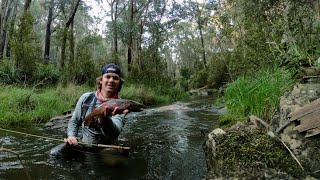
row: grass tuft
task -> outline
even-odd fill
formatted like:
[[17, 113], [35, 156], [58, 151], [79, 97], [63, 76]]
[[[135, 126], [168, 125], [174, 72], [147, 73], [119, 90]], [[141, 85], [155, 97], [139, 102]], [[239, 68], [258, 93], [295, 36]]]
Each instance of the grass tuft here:
[[42, 123], [47, 121], [54, 116], [59, 115], [66, 111], [73, 109], [75, 103], [82, 93], [89, 91], [89, 87], [69, 85], [63, 89], [61, 87], [53, 88], [36, 89], [28, 87], [21, 88], [21, 87], [10, 85], [12, 86], [0, 86], [2, 90], [0, 93], [1, 102], [0, 105], [0, 127], [17, 126], [21, 126], [30, 125], [34, 123]]
[[294, 81], [291, 77], [290, 73], [279, 68], [272, 71], [262, 71], [257, 73], [255, 77], [248, 77], [242, 76], [232, 83], [228, 85], [224, 95], [223, 100], [228, 109], [228, 113], [220, 117], [220, 121], [223, 125], [228, 123], [232, 124], [238, 121], [245, 121], [249, 115], [253, 114], [265, 120], [270, 120], [275, 110], [279, 104], [279, 97], [283, 95], [285, 91], [286, 91], [292, 88]]

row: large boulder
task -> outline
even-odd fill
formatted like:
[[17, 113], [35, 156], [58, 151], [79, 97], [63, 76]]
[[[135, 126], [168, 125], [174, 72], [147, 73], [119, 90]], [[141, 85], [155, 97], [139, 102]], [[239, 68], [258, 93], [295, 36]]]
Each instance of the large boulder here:
[[224, 130], [220, 129], [216, 129], [209, 133], [207, 138], [205, 151], [207, 156], [208, 172], [206, 179], [294, 179], [302, 177], [306, 177], [302, 169], [279, 139], [268, 134], [268, 131], [262, 126], [258, 126], [256, 123], [248, 122], [243, 123], [239, 121], [236, 125]]
[[[307, 131], [302, 131], [300, 127], [303, 122], [301, 112], [306, 114], [307, 110], [311, 115], [308, 118], [308, 125], [317, 126], [318, 120], [315, 112], [312, 117], [313, 111], [318, 112], [316, 107], [312, 111], [305, 107], [313, 107], [320, 99], [320, 84], [307, 82], [308, 83], [299, 83], [295, 85], [292, 91], [284, 94], [280, 99], [280, 105], [270, 125], [263, 124], [263, 119], [256, 122], [252, 121], [252, 118], [248, 118], [248, 122], [239, 122], [235, 125], [226, 129], [217, 129], [207, 135], [205, 150], [207, 158], [208, 170], [208, 174], [206, 179], [216, 179], [218, 178], [227, 179], [320, 179], [320, 148], [319, 133], [312, 136], [307, 136]], [[291, 117], [296, 116], [295, 121]]]

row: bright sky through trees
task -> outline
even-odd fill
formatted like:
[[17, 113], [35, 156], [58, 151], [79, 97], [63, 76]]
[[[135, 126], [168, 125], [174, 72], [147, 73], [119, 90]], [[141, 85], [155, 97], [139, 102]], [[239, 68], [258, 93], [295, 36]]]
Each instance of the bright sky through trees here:
[[105, 27], [105, 22], [108, 20], [110, 20], [110, 18], [107, 14], [108, 11], [110, 11], [110, 8], [108, 3], [106, 2], [108, 1], [102, 1], [101, 4], [99, 4], [95, 1], [97, 0], [84, 0], [85, 3], [92, 8], [89, 12], [89, 13], [94, 19], [96, 24], [92, 25], [92, 29], [94, 29], [98, 32], [96, 33], [103, 35], [103, 32], [105, 31], [106, 25]]

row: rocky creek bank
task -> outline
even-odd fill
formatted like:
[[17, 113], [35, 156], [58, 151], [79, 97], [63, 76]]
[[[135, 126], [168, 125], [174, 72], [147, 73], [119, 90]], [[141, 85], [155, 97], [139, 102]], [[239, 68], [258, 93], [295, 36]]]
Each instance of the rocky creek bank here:
[[305, 82], [307, 83], [297, 83], [291, 92], [285, 93], [280, 99], [280, 105], [271, 123], [269, 125], [262, 120], [254, 116], [250, 116], [247, 122], [239, 122], [230, 128], [224, 129], [217, 128], [208, 134], [206, 140], [204, 148], [207, 157], [208, 173], [206, 179], [320, 179], [320, 128], [320, 116], [317, 115], [320, 110], [320, 83]]

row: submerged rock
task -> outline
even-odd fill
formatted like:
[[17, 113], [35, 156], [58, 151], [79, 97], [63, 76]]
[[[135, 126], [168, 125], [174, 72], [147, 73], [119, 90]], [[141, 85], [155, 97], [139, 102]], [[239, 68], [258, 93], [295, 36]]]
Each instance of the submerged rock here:
[[44, 126], [44, 128], [49, 129], [54, 129], [59, 130], [65, 132], [66, 132], [66, 131], [68, 124], [69, 121], [72, 116], [72, 112], [70, 111], [66, 112], [68, 113], [64, 113], [64, 115], [60, 116], [58, 116], [51, 118], [49, 122], [47, 122]]
[[189, 94], [192, 96], [206, 96], [211, 95], [215, 93], [217, 93], [218, 90], [216, 89], [210, 89], [206, 87], [202, 87], [204, 88], [194, 89], [189, 91]]

